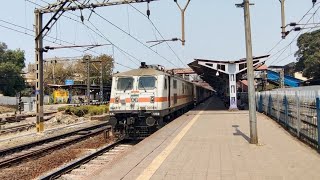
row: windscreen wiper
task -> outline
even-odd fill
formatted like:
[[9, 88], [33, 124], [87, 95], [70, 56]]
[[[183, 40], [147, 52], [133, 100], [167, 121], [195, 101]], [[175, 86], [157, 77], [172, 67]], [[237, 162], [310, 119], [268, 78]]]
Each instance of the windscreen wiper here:
[[131, 84], [130, 81], [124, 90], [125, 93], [126, 91], [130, 86]]
[[142, 82], [140, 82], [141, 85], [145, 92], [147, 92], [145, 87], [144, 86]]

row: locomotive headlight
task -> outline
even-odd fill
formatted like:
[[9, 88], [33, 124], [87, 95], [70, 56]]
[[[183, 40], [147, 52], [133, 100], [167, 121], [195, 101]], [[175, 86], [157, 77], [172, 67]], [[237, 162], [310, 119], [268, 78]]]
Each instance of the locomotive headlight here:
[[153, 112], [152, 115], [156, 116], [160, 116], [160, 113], [158, 112]]
[[153, 103], [154, 103], [155, 98], [153, 97], [155, 96], [151, 96], [150, 98], [150, 102]]
[[115, 113], [113, 112], [109, 112], [109, 115], [115, 115]]

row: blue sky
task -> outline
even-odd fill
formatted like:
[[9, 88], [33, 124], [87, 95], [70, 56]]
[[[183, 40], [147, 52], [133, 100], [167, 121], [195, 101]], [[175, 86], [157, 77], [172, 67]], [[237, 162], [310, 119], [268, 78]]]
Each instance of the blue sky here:
[[[181, 67], [197, 58], [220, 60], [236, 60], [245, 57], [245, 50], [243, 10], [234, 6], [242, 0], [200, 0], [192, 0], [186, 12], [186, 44], [183, 48], [179, 42], [168, 42], [172, 48], [183, 62], [181, 63], [165, 43], [152, 48], [155, 53], [95, 14], [91, 14], [90, 23], [85, 21], [86, 25], [93, 28], [92, 24], [98, 28], [105, 36], [120, 48], [140, 60], [145, 61], [149, 64], [161, 64], [168, 68], [174, 67], [171, 63]], [[27, 63], [34, 62], [34, 38], [6, 29], [1, 26], [5, 26], [29, 33], [34, 33], [11, 25], [2, 21], [7, 21], [33, 30], [35, 5], [25, 0], [14, 0], [12, 1], [3, 1], [0, 8], [0, 41], [5, 42], [10, 49], [20, 48], [25, 51]], [[251, 18], [253, 49], [254, 56], [265, 55], [281, 39], [280, 4], [278, 0], [254, 0], [255, 5], [251, 7]], [[161, 38], [147, 19], [129, 5], [122, 5], [109, 7], [97, 8], [96, 12], [122, 29], [143, 42]], [[151, 16], [149, 16], [166, 40], [181, 36], [180, 12], [172, 0], [160, 0], [150, 4]], [[104, 44], [108, 42], [90, 30], [80, 23], [62, 17], [49, 33], [55, 42], [61, 42], [55, 38], [81, 45], [86, 44]], [[291, 0], [286, 2], [286, 22], [297, 22], [312, 6], [311, 1]], [[266, 64], [281, 65], [295, 61], [293, 54], [297, 49], [295, 40], [290, 47], [276, 60], [277, 54], [268, 60]], [[44, 58], [81, 56], [85, 53], [69, 49], [50, 51], [44, 54]], [[115, 48], [115, 61], [133, 68], [138, 67], [129, 58], [121, 53], [119, 49]], [[292, 31], [271, 53], [275, 53], [290, 43], [297, 33]], [[108, 46], [94, 48], [95, 53], [87, 52], [95, 55], [104, 53], [112, 55], [112, 48]], [[144, 3], [132, 5], [145, 13], [148, 6]], [[320, 18], [317, 13], [310, 22], [319, 22]], [[117, 64], [115, 70], [122, 71], [128, 69]], [[85, 18], [89, 17], [90, 11], [84, 9], [83, 14]], [[79, 20], [79, 17], [66, 13], [66, 16]], [[42, 5], [46, 4], [40, 0], [29, 0]], [[307, 15], [302, 22], [306, 22], [312, 15]], [[44, 19], [46, 23], [51, 14], [47, 14]], [[44, 45], [58, 46], [48, 42], [44, 42]], [[80, 15], [80, 11], [76, 11], [72, 14]], [[181, 4], [185, 4], [186, 0], [180, 0]], [[309, 12], [316, 11], [317, 6]], [[48, 2], [54, 2], [54, 0], [44, 0]]]

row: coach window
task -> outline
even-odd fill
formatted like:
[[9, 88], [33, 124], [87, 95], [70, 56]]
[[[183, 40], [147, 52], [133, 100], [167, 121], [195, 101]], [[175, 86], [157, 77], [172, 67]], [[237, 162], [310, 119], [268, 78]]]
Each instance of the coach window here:
[[133, 82], [135, 80], [131, 77], [121, 77], [123, 78], [119, 78], [118, 81], [117, 86], [117, 90], [122, 90], [126, 91], [127, 90], [131, 90], [133, 87]]
[[153, 89], [155, 88], [155, 84], [156, 78], [152, 76], [143, 76], [145, 77], [140, 77], [139, 79], [139, 83], [138, 88], [141, 89]]
[[165, 78], [164, 87], [165, 91], [167, 88], [167, 79]]
[[176, 89], [177, 89], [177, 80], [173, 80], [173, 88]]
[[185, 85], [186, 84], [182, 83], [182, 94], [186, 93], [185, 92]]

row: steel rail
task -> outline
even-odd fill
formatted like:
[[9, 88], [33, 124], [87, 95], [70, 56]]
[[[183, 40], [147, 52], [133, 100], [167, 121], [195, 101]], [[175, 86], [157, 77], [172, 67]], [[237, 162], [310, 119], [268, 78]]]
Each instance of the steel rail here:
[[28, 150], [24, 151], [22, 151], [16, 154], [12, 154], [11, 158], [10, 155], [0, 159], [0, 168], [10, 166], [14, 163], [20, 162], [21, 161], [27, 158], [37, 157], [42, 155], [42, 154], [51, 152], [52, 150], [60, 148], [80, 141], [86, 139], [90, 137], [111, 129], [111, 127], [100, 127], [100, 128], [92, 130], [86, 131], [81, 131], [84, 133], [78, 132], [82, 134], [76, 134], [67, 138], [68, 139], [62, 139], [48, 143], [43, 144], [38, 148], [39, 147], [35, 147], [33, 150], [32, 148]]
[[49, 173], [49, 174], [39, 177], [38, 179], [43, 180], [49, 180], [57, 178], [62, 175], [84, 164], [97, 157], [106, 152], [123, 143], [124, 143], [125, 139], [121, 139], [116, 142], [112, 144], [108, 145], [105, 146], [97, 150], [97, 151], [83, 157], [82, 158], [65, 165], [54, 171]]
[[108, 124], [108, 122], [104, 122], [92, 126], [83, 128], [70, 132], [59, 135], [52, 137], [47, 138], [33, 142], [28, 143], [9, 148], [3, 149], [0, 150], [0, 157], [2, 157], [13, 153], [27, 149], [41, 145], [47, 143], [55, 141], [66, 137], [74, 135], [82, 131], [87, 131], [98, 128], [109, 125]]

